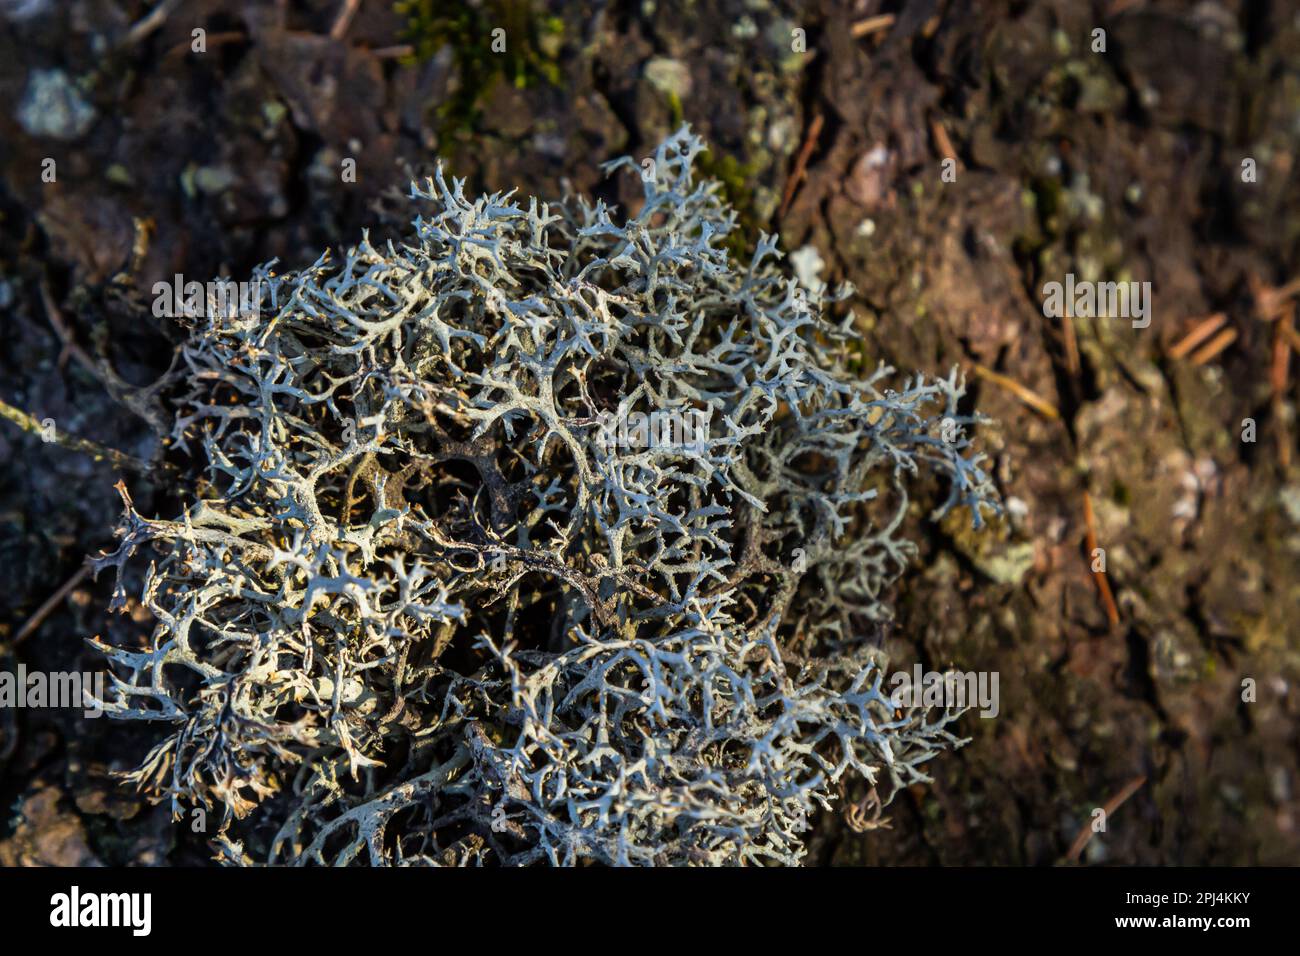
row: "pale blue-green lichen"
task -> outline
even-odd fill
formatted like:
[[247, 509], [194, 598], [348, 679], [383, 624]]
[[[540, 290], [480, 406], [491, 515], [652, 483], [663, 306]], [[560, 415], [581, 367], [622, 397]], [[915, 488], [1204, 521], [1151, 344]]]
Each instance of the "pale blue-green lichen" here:
[[[775, 240], [764, 236], [747, 262], [733, 261], [726, 247], [736, 216], [690, 168], [702, 144], [684, 128], [657, 149], [653, 164], [619, 161], [645, 179], [644, 204], [631, 219], [580, 198], [520, 204], [501, 194], [472, 199], [440, 173], [411, 192], [420, 212], [403, 244], [361, 245], [294, 273], [261, 270], [262, 312], [201, 322], [183, 349], [186, 385], [176, 399], [175, 443], [200, 466], [203, 493], [174, 520], [145, 519], [128, 502], [118, 550], [98, 563], [119, 570], [118, 604], [139, 552], [151, 554], [142, 595], [158, 624], [142, 646], [103, 645], [116, 679], [104, 705], [111, 716], [171, 725], [132, 779], [180, 809], [197, 802], [225, 810], [218, 848], [234, 863], [799, 863], [810, 823], [852, 776], [884, 791], [925, 779], [922, 763], [958, 741], [948, 729], [954, 713], [894, 709], [871, 638], [888, 611], [881, 598], [915, 550], [900, 534], [911, 479], [929, 471], [947, 479], [948, 497], [936, 513], [968, 506], [977, 525], [995, 494], [969, 443], [958, 378], [904, 380], [892, 391], [887, 367], [860, 380], [848, 372], [851, 317], [835, 325], [822, 316], [835, 296], [802, 290], [781, 271]], [[627, 447], [598, 435], [609, 414], [708, 410], [709, 435], [695, 444]]]

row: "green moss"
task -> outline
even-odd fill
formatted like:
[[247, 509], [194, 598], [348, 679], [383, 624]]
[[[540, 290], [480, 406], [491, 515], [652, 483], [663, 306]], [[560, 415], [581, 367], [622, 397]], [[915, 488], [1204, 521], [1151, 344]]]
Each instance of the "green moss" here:
[[[480, 102], [484, 93], [502, 80], [524, 90], [543, 82], [557, 86], [562, 76], [558, 58], [565, 27], [561, 17], [538, 15], [531, 0], [486, 0], [479, 7], [455, 0], [397, 0], [393, 8], [408, 21], [402, 36], [414, 49], [402, 62], [409, 65], [429, 60], [446, 45], [453, 51], [460, 81], [458, 90], [437, 108], [440, 136], [473, 129], [481, 115]], [[505, 51], [494, 51], [494, 30], [505, 30]]]
[[669, 91], [667, 94], [667, 99], [672, 127], [680, 127], [684, 121], [684, 112], [680, 98], [675, 92]]
[[850, 373], [859, 377], [865, 375], [875, 364], [873, 357], [868, 354], [865, 341], [858, 339], [847, 341], [846, 346], [849, 356], [846, 366]]
[[1119, 481], [1115, 481], [1112, 488], [1112, 498], [1118, 505], [1127, 508], [1132, 504], [1130, 491], [1126, 485]]
[[722, 194], [737, 213], [737, 227], [727, 239], [727, 245], [733, 256], [742, 259], [749, 255], [765, 226], [758, 216], [755, 209], [753, 184], [758, 171], [756, 163], [741, 163], [731, 154], [719, 155], [708, 149], [696, 159], [696, 166], [702, 176], [718, 181], [722, 188]]

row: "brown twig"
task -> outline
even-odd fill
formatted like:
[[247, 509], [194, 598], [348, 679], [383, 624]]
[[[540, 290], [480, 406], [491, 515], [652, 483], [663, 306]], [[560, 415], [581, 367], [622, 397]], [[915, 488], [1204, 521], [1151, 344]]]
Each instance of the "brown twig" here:
[[1289, 360], [1291, 347], [1291, 337], [1295, 336], [1294, 325], [1295, 306], [1293, 302], [1288, 306], [1285, 316], [1275, 325], [1271, 351], [1270, 376], [1271, 392], [1275, 398], [1285, 393], [1289, 377]]
[[1051, 420], [1059, 420], [1060, 416], [1056, 407], [1025, 386], [1006, 376], [995, 372], [980, 364], [976, 364], [974, 368], [976, 375], [989, 381], [1009, 391], [1027, 405]]
[[75, 338], [63, 318], [62, 313], [55, 302], [47, 278], [43, 276], [38, 287], [47, 318], [60, 340], [62, 348], [58, 361], [60, 369], [66, 366], [66, 360], [70, 356], [84, 366], [96, 379], [105, 384], [102, 371], [97, 363], [76, 343]]
[[[1118, 625], [1120, 620], [1119, 611], [1110, 588], [1106, 571], [1093, 569], [1090, 562], [1089, 566], [1099, 591], [1111, 629], [1114, 630]], [[1098, 549], [1094, 512], [1090, 496], [1086, 490], [1083, 493], [1084, 516], [1086, 529], [1086, 547], [1090, 558]]]
[[960, 161], [945, 128], [939, 120], [931, 118], [930, 123], [930, 129], [935, 146], [941, 158], [950, 158], [955, 160], [960, 169]]
[[343, 39], [360, 4], [360, 0], [344, 0], [343, 6], [333, 24], [329, 34], [330, 40], [339, 41]]
[[1077, 378], [1081, 372], [1081, 362], [1076, 331], [1071, 317], [1067, 308], [1065, 315], [1060, 318], [1062, 335], [1066, 358], [1066, 366], [1071, 376]]
[[49, 615], [91, 572], [91, 562], [87, 559], [74, 574], [44, 602], [37, 609], [16, 634], [12, 643], [15, 646], [32, 634]]
[[[1140, 775], [1133, 778], [1124, 785], [1122, 789], [1102, 806], [1103, 815], [1108, 818], [1139, 789], [1146, 783], [1147, 779], [1146, 775]], [[1066, 860], [1070, 862], [1076, 862], [1094, 834], [1090, 820], [1080, 830], [1066, 856]]]
[[1300, 334], [1294, 327], [1291, 321], [1276, 325], [1277, 332], [1289, 345], [1290, 349], [1295, 352], [1300, 353]]
[[871, 34], [885, 30], [892, 26], [897, 18], [893, 13], [886, 13], [865, 18], [852, 24], [850, 28], [851, 36], [855, 39], [860, 39]]
[[1265, 321], [1273, 321], [1283, 315], [1288, 300], [1300, 292], [1300, 277], [1295, 278], [1278, 287], [1266, 286], [1256, 275], [1250, 274], [1248, 281], [1259, 318]]
[[1239, 336], [1236, 328], [1227, 328], [1216, 335], [1210, 342], [1193, 354], [1190, 358], [1191, 363], [1198, 366], [1203, 365], [1216, 357], [1232, 343]]
[[[153, 384], [143, 388], [132, 386], [118, 376], [105, 355], [97, 360], [84, 351], [78, 344], [55, 301], [48, 283], [48, 276], [43, 276], [40, 283], [40, 293], [48, 320], [63, 344], [64, 354], [74, 356], [101, 384], [110, 396], [149, 424], [157, 435], [164, 436], [170, 429], [170, 423], [166, 421], [158, 402], [157, 393], [167, 385], [179, 359], [179, 350], [173, 354], [172, 367]], [[64, 360], [62, 354], [59, 359], [61, 367]]]
[[1272, 346], [1272, 360], [1270, 368], [1271, 403], [1276, 429], [1279, 462], [1283, 469], [1289, 469], [1291, 464], [1291, 443], [1285, 415], [1283, 411], [1285, 396], [1289, 383], [1290, 353], [1300, 339], [1294, 328], [1296, 305], [1292, 302], [1287, 306], [1285, 315], [1276, 323]]
[[[241, 30], [232, 30], [208, 34], [205, 39], [205, 49], [209, 49], [229, 43], [247, 41], [251, 38]], [[171, 60], [183, 55], [191, 50], [192, 45], [192, 41], [183, 41], [170, 48], [163, 56], [163, 60]]]
[[814, 150], [824, 122], [822, 114], [818, 113], [813, 116], [804, 142], [794, 164], [790, 178], [786, 184], [782, 203], [777, 217], [783, 219], [806, 172], [806, 166]]
[[1169, 349], [1168, 353], [1169, 359], [1180, 360], [1188, 354], [1222, 326], [1226, 321], [1226, 313], [1218, 312], [1197, 322], [1185, 336]]
[[128, 31], [124, 40], [124, 46], [133, 46], [161, 27], [174, 8], [179, 4], [179, 0], [162, 0], [153, 10], [138, 21]]

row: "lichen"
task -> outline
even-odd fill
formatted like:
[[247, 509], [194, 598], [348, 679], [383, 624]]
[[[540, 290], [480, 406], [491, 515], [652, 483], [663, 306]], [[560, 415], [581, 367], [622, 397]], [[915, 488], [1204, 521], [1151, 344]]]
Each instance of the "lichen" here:
[[[776, 241], [765, 234], [745, 262], [726, 250], [736, 221], [714, 182], [696, 182], [691, 164], [704, 145], [684, 127], [659, 147], [635, 217], [575, 196], [554, 204], [497, 194], [471, 199], [441, 172], [410, 190], [418, 211], [406, 242], [358, 246], [293, 273], [260, 268], [260, 312], [201, 321], [183, 348], [185, 383], [174, 397], [176, 456], [190, 456], [199, 494], [172, 520], [143, 518], [126, 492], [119, 547], [95, 566], [116, 569], [115, 606], [147, 553], [141, 598], [157, 625], [136, 647], [98, 643], [114, 673], [103, 707], [113, 717], [170, 726], [130, 779], [180, 812], [194, 803], [223, 810], [216, 847], [231, 863], [797, 864], [816, 811], [831, 806], [849, 776], [879, 786], [884, 803], [898, 787], [925, 780], [924, 762], [960, 742], [949, 728], [957, 713], [893, 707], [873, 638], [889, 611], [883, 598], [916, 550], [901, 534], [913, 480], [933, 472], [949, 484], [935, 517], [965, 506], [978, 527], [995, 494], [970, 443], [958, 377], [893, 379], [887, 366], [859, 379], [848, 371], [853, 316], [831, 323], [828, 308], [849, 292], [802, 291], [781, 268]], [[692, 443], [612, 443], [602, 427], [613, 415], [705, 413], [708, 433]], [[607, 167], [644, 171], [628, 157]]]

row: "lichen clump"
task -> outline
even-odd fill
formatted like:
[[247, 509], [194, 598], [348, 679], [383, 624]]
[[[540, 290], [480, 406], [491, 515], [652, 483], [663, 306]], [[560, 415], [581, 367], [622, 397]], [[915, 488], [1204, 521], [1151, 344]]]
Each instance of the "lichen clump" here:
[[[736, 215], [690, 167], [704, 145], [684, 128], [657, 149], [652, 166], [619, 160], [644, 178], [644, 204], [632, 218], [581, 198], [522, 206], [503, 193], [470, 200], [440, 172], [411, 191], [419, 212], [407, 241], [377, 249], [367, 238], [341, 258], [282, 275], [263, 267], [260, 313], [202, 321], [183, 348], [184, 384], [176, 393], [175, 445], [199, 465], [191, 504], [174, 520], [147, 520], [127, 502], [118, 549], [97, 562], [117, 569], [116, 606], [146, 552], [142, 599], [158, 623], [138, 648], [102, 644], [115, 676], [104, 704], [110, 715], [172, 725], [131, 779], [162, 800], [223, 808], [217, 848], [232, 863], [797, 864], [811, 820], [856, 775], [888, 792], [925, 778], [921, 763], [959, 740], [947, 729], [955, 713], [893, 707], [873, 637], [888, 613], [881, 597], [915, 550], [900, 534], [910, 480], [929, 471], [946, 479], [948, 509], [993, 507], [994, 492], [969, 444], [958, 379], [909, 379], [887, 390], [888, 367], [860, 380], [848, 372], [851, 314], [838, 326], [822, 315], [843, 294], [801, 289], [780, 271], [776, 241], [764, 235], [747, 262], [734, 262], [726, 246]], [[668, 430], [608, 426], [687, 414], [709, 423], [688, 442], [664, 440]]]

